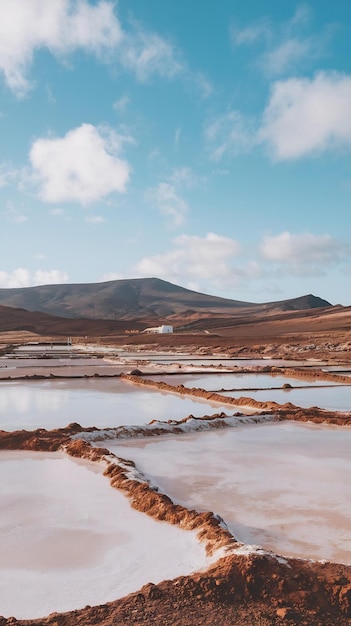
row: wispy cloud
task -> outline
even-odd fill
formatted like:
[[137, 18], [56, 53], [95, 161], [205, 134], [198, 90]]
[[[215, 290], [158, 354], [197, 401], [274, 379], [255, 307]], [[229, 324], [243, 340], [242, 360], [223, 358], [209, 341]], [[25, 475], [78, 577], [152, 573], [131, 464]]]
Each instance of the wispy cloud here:
[[3, 214], [7, 220], [8, 220], [16, 224], [20, 224], [24, 222], [28, 221], [28, 216], [21, 210], [17, 207], [16, 207], [14, 203], [10, 201], [9, 200], [6, 204]]
[[291, 18], [283, 22], [275, 23], [268, 17], [256, 21], [243, 28], [233, 25], [230, 30], [231, 41], [235, 47], [242, 46], [251, 47], [256, 55], [256, 65], [268, 76], [279, 76], [306, 66], [309, 66], [325, 54], [333, 31], [333, 26], [327, 26], [324, 30], [314, 33], [312, 29], [312, 20], [313, 14], [308, 4], [299, 4]]
[[184, 69], [179, 53], [173, 43], [167, 40], [156, 33], [146, 31], [141, 24], [133, 23], [133, 30], [126, 35], [120, 50], [120, 59], [122, 64], [126, 68], [134, 72], [138, 80], [145, 82], [155, 75], [170, 79], [174, 77]]
[[205, 128], [205, 138], [207, 146], [211, 159], [215, 161], [220, 161], [224, 156], [231, 155], [236, 155], [249, 152], [254, 146], [256, 141], [255, 136], [254, 121], [243, 115], [238, 111], [232, 110], [210, 121]]
[[9, 185], [17, 179], [19, 175], [19, 171], [12, 166], [11, 164], [7, 163], [1, 163], [0, 166], [0, 188], [4, 187]]
[[249, 45], [262, 41], [266, 42], [270, 40], [272, 36], [272, 26], [270, 21], [267, 19], [263, 19], [257, 20], [248, 26], [240, 28], [233, 24], [230, 29], [231, 42], [236, 46]]
[[113, 109], [120, 113], [124, 113], [126, 109], [130, 102], [130, 97], [126, 94], [124, 94], [118, 99], [113, 103]]
[[205, 99], [212, 95], [214, 88], [212, 84], [208, 78], [205, 74], [200, 72], [200, 73], [195, 74], [193, 78], [200, 91], [200, 95]]
[[175, 131], [174, 136], [174, 145], [177, 149], [178, 148], [180, 140], [181, 134], [181, 127], [178, 126]]
[[89, 216], [86, 216], [85, 219], [86, 222], [92, 224], [101, 224], [106, 222], [106, 220], [103, 216], [97, 215], [93, 215]]
[[168, 225], [173, 228], [181, 226], [184, 222], [189, 209], [188, 203], [184, 198], [185, 191], [195, 186], [199, 183], [198, 177], [190, 167], [179, 167], [173, 169], [169, 175], [161, 182], [157, 186], [150, 188], [146, 191], [146, 199], [150, 202], [157, 208], [161, 215], [167, 218]]
[[191, 168], [187, 167], [178, 167], [173, 170], [170, 175], [168, 181], [178, 186], [181, 185], [187, 187], [191, 187], [195, 186], [198, 182], [198, 177]]
[[161, 182], [156, 187], [148, 189], [146, 195], [149, 201], [154, 204], [162, 215], [168, 218], [170, 226], [179, 227], [184, 222], [185, 216], [189, 208], [187, 203], [179, 194], [176, 189], [175, 185], [165, 182]]

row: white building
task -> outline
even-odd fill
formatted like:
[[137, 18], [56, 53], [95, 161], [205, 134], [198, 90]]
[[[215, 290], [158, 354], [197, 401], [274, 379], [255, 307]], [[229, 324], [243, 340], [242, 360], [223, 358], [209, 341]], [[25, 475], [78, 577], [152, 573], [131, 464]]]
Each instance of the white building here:
[[173, 333], [173, 326], [167, 325], [161, 325], [163, 326], [155, 327], [151, 327], [147, 328], [142, 332], [153, 334], [151, 333], [158, 334]]

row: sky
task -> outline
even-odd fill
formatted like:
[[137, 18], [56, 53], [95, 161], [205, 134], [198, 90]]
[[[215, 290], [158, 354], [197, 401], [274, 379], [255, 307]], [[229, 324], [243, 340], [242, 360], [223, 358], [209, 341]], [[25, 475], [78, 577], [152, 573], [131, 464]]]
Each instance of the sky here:
[[0, 287], [25, 287], [42, 284], [88, 283], [127, 278], [156, 277], [202, 292], [250, 302], [267, 302], [313, 293], [335, 304], [351, 305], [351, 3], [340, 0], [304, 3], [291, 0], [190, 0], [0, 0], [0, 222], [1, 226]]

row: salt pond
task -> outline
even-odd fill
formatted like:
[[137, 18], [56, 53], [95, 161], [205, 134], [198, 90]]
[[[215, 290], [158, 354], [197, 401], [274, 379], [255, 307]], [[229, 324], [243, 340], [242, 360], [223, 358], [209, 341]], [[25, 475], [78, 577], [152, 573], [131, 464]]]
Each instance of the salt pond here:
[[246, 543], [259, 544], [280, 554], [337, 561], [351, 564], [350, 518], [351, 514], [351, 483], [347, 478], [351, 472], [351, 460], [350, 456], [351, 428], [326, 427], [289, 422], [285, 423], [260, 425], [203, 433], [130, 441], [117, 445], [107, 444], [109, 448], [122, 457], [132, 459], [148, 478], [178, 503], [201, 510], [212, 510], [221, 515], [237, 538]]
[[181, 419], [190, 414], [201, 416], [222, 411], [230, 415], [235, 411], [235, 407], [223, 406], [217, 403], [202, 401], [136, 386], [131, 383], [118, 379], [79, 379], [81, 380], [27, 381], [2, 382], [0, 386], [0, 429], [12, 431], [19, 429], [54, 428], [63, 427], [72, 422], [78, 422], [83, 426], [112, 427], [120, 425], [143, 424], [155, 419], [165, 420], [170, 419]]
[[109, 481], [101, 475], [102, 467], [92, 463], [75, 461], [59, 453], [0, 452], [0, 616], [14, 616], [19, 619], [41, 617], [55, 611], [65, 611], [110, 601], [136, 590], [148, 582], [156, 582], [200, 569], [209, 563], [203, 545], [198, 542], [194, 531], [185, 531], [164, 522], [159, 522], [131, 508], [126, 497], [109, 485]]
[[277, 375], [250, 373], [243, 374], [235, 373], [212, 373], [210, 374], [190, 374], [174, 375], [153, 375], [151, 378], [156, 381], [162, 381], [175, 386], [182, 384], [188, 387], [197, 387], [205, 389], [209, 391], [219, 391], [222, 389], [255, 389], [280, 387], [288, 383], [294, 387], [309, 386], [335, 385], [335, 382], [313, 381], [306, 381], [299, 379]]
[[[351, 411], [351, 385], [344, 385], [336, 387], [317, 387], [289, 389], [250, 391], [245, 391], [243, 395], [263, 402], [268, 401], [274, 401], [280, 404], [290, 402], [294, 404], [305, 408], [315, 406], [334, 411]], [[235, 396], [239, 395], [235, 392], [224, 392], [222, 395]]]

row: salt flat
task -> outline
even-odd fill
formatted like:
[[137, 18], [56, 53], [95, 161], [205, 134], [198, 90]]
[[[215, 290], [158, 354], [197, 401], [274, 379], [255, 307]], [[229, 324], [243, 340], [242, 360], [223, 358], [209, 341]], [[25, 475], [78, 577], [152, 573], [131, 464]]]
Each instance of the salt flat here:
[[115, 599], [138, 589], [147, 582], [156, 582], [200, 569], [210, 564], [203, 545], [197, 541], [195, 532], [182, 530], [164, 522], [159, 522], [131, 508], [127, 498], [109, 485], [108, 479], [102, 475], [102, 465], [73, 460], [60, 453], [39, 453], [1, 451], [0, 456], [0, 615], [13, 616], [19, 619], [41, 617], [55, 611], [61, 612]]
[[1, 382], [0, 405], [0, 429], [11, 431], [22, 429], [32, 430], [38, 428], [50, 429], [63, 427], [73, 422], [77, 422], [86, 427], [95, 426], [102, 428], [119, 426], [125, 424], [143, 424], [154, 419], [181, 419], [190, 414], [197, 416], [223, 411], [230, 415], [236, 409], [215, 403], [139, 387], [119, 379], [78, 379], [80, 380], [11, 381]]
[[[351, 385], [334, 386], [286, 389], [267, 390], [251, 391], [245, 391], [242, 395], [253, 398], [261, 402], [272, 401], [282, 404], [289, 402], [305, 408], [316, 406], [333, 411], [351, 411]], [[223, 395], [236, 397], [238, 392], [223, 392]]]
[[148, 478], [178, 503], [201, 510], [210, 510], [220, 514], [239, 541], [257, 544], [281, 554], [318, 559], [326, 559], [351, 564], [350, 518], [351, 514], [351, 483], [344, 479], [351, 473], [351, 460], [350, 456], [351, 428], [326, 427], [289, 422], [251, 426], [209, 432], [131, 441], [116, 445], [107, 442], [107, 446], [116, 454], [133, 460]]

